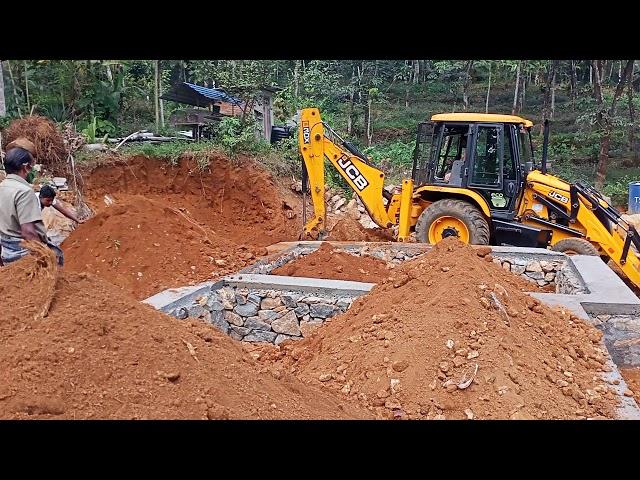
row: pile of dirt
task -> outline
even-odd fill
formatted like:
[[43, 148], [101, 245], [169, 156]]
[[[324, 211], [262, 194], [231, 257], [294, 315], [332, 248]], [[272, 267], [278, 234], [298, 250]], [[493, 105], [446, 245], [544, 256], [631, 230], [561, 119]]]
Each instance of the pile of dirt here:
[[212, 228], [219, 234], [237, 243], [255, 246], [266, 246], [274, 243], [296, 239], [302, 227], [298, 214], [301, 209], [301, 203], [297, 196], [287, 188], [276, 183], [271, 174], [250, 158], [242, 158], [232, 161], [223, 156], [213, 154], [208, 158], [209, 166], [204, 172], [194, 158], [185, 155], [175, 167], [164, 160], [137, 156], [124, 159], [114, 158], [84, 175], [84, 194], [90, 206], [97, 210], [104, 208], [103, 196], [108, 195], [116, 200], [134, 200], [142, 196], [163, 201], [173, 206], [186, 208], [197, 221]]
[[138, 299], [144, 299], [157, 292], [169, 288], [202, 282], [237, 270], [254, 260], [257, 254], [266, 254], [266, 249], [241, 246], [207, 226], [196, 221], [189, 210], [175, 207], [173, 202], [153, 200], [140, 196], [118, 203], [112, 204], [74, 230], [63, 244], [65, 255], [65, 269], [74, 272], [90, 272], [98, 275], [132, 294]]
[[67, 153], [62, 134], [56, 127], [54, 123], [45, 117], [36, 115], [31, 115], [12, 121], [3, 133], [4, 141], [5, 145], [15, 140], [20, 137], [24, 137], [34, 143], [36, 155], [36, 161], [41, 164], [48, 166], [55, 171], [65, 171], [67, 158]]
[[369, 229], [364, 227], [356, 220], [350, 217], [348, 217], [338, 221], [331, 229], [326, 240], [341, 241], [356, 241], [379, 242], [390, 242], [394, 240], [392, 231], [381, 229], [382, 228]]
[[346, 313], [332, 318], [308, 338], [295, 343], [284, 342], [279, 349], [265, 349], [261, 359], [273, 368], [296, 370], [298, 376], [311, 384], [321, 384], [374, 411], [378, 418], [521, 419], [613, 418], [618, 399], [603, 379], [601, 372], [608, 370], [606, 349], [601, 342], [602, 333], [579, 318], [561, 310], [552, 310], [523, 292], [525, 281], [503, 270], [492, 262], [487, 249], [473, 249], [452, 238], [438, 243], [429, 254], [399, 266], [368, 294], [357, 299]]
[[621, 368], [620, 371], [636, 401], [640, 406], [640, 368]]
[[208, 280], [237, 270], [267, 253], [264, 246], [281, 241], [295, 239], [300, 228], [296, 220], [295, 195], [276, 184], [270, 174], [248, 159], [242, 159], [235, 163], [224, 157], [211, 156], [208, 171], [202, 171], [193, 158], [185, 157], [175, 167], [163, 160], [139, 156], [124, 160], [116, 157], [84, 174], [84, 196], [97, 215], [75, 230], [63, 244], [67, 269], [77, 272], [86, 271], [98, 274], [141, 299], [164, 289]]
[[94, 275], [63, 273], [54, 288], [55, 297], [46, 318], [36, 318], [47, 301], [40, 294], [51, 287], [51, 267], [56, 260], [49, 250], [40, 251], [0, 270], [3, 301], [3, 320], [0, 324], [0, 419], [143, 419], [354, 419], [370, 418], [370, 412], [342, 400], [335, 394], [304, 384], [283, 370], [268, 375], [246, 348], [204, 322], [181, 322], [136, 301]]
[[358, 256], [336, 250], [328, 243], [322, 243], [320, 248], [310, 254], [288, 263], [272, 271], [272, 274], [277, 275], [345, 280], [375, 283], [389, 275], [389, 270], [385, 262], [376, 258], [368, 256]]
[[[53, 298], [58, 271], [56, 258], [49, 248], [38, 242], [24, 242], [24, 245], [33, 251], [35, 255], [29, 255], [19, 261], [12, 262], [0, 268], [0, 294], [3, 304], [0, 308], [2, 315], [1, 327], [4, 333], [20, 328], [21, 322], [24, 318], [42, 319], [47, 313]], [[25, 298], [33, 299], [33, 302], [25, 302]]]

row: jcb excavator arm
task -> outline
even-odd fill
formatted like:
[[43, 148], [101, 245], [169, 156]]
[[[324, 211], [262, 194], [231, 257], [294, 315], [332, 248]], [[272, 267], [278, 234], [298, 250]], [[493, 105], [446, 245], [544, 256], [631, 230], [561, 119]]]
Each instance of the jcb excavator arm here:
[[[591, 187], [579, 183], [571, 184], [549, 175], [534, 171], [527, 177], [530, 193], [525, 192], [525, 197], [531, 197], [531, 201], [538, 204], [546, 213], [546, 219], [534, 214], [531, 210], [523, 216], [524, 223], [551, 228], [553, 232], [552, 245], [566, 238], [583, 238], [598, 247], [601, 254], [609, 257], [628, 277], [635, 284], [640, 286], [640, 237], [635, 228], [624, 220], [621, 214], [604, 199], [601, 194]], [[567, 227], [548, 220], [552, 210], [556, 217], [566, 221]], [[531, 209], [530, 202], [525, 201], [522, 209]]]
[[[312, 235], [312, 232], [322, 233], [325, 231], [326, 223], [324, 158], [328, 159], [360, 199], [372, 220], [382, 228], [389, 228], [398, 221], [390, 218], [383, 200], [385, 196], [390, 203], [393, 196], [384, 190], [384, 173], [370, 164], [365, 155], [360, 152], [352, 145], [341, 138], [330, 128], [322, 122], [317, 107], [300, 110], [299, 146], [306, 168], [315, 216], [304, 225], [304, 234]], [[402, 199], [407, 198], [405, 209], [400, 208], [400, 218], [404, 212], [408, 223], [409, 207], [413, 185], [404, 181]]]

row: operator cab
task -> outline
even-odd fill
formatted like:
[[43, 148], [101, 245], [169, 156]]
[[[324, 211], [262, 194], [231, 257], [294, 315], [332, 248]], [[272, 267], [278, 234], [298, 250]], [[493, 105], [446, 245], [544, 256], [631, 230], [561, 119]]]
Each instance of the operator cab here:
[[470, 113], [434, 114], [429, 123], [419, 123], [412, 176], [417, 187], [428, 185], [442, 187], [465, 188], [472, 190], [484, 197], [491, 210], [491, 218], [512, 220], [515, 215], [519, 197], [522, 192], [527, 173], [533, 168], [533, 151], [531, 137], [532, 122], [516, 116]]

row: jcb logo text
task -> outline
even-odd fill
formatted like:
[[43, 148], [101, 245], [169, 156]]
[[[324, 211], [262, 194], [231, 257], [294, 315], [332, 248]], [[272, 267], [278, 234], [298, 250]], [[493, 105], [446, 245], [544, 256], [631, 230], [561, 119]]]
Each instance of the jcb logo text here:
[[360, 192], [363, 190], [369, 185], [369, 183], [352, 162], [346, 156], [342, 156], [337, 162], [338, 164], [345, 173], [349, 179], [351, 179]]

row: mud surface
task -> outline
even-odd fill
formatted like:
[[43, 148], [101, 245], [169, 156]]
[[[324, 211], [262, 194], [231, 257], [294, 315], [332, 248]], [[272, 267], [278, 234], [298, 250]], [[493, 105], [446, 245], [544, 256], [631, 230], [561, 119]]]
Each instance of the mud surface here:
[[324, 242], [320, 248], [308, 255], [301, 257], [270, 272], [275, 275], [332, 279], [376, 283], [388, 276], [390, 271], [385, 262], [369, 256], [358, 256], [348, 253], [334, 250], [330, 244]]
[[342, 241], [359, 241], [382, 242], [390, 242], [394, 240], [393, 233], [389, 230], [385, 230], [378, 228], [372, 229], [364, 228], [357, 220], [347, 217], [338, 221], [332, 228], [325, 240]]

